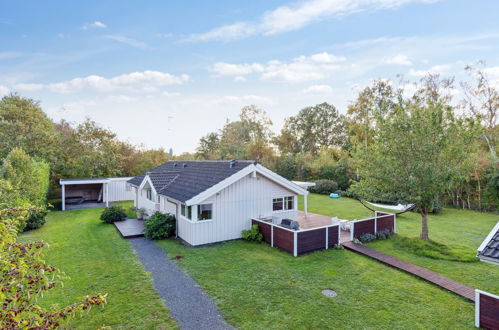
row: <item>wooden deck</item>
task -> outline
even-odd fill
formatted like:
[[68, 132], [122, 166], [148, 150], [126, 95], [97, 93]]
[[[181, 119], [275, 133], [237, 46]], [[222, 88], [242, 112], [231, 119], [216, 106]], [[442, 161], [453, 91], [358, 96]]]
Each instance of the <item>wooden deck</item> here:
[[343, 246], [347, 249], [364, 255], [391, 266], [409, 273], [441, 287], [464, 298], [474, 302], [475, 300], [475, 291], [474, 289], [452, 280], [437, 273], [431, 271], [427, 269], [383, 253], [369, 248], [362, 245], [351, 242], [343, 242]]
[[[307, 229], [326, 226], [332, 224], [332, 218], [327, 216], [311, 213], [306, 214], [302, 211], [298, 211], [297, 220], [300, 226], [300, 229]], [[340, 241], [341, 243], [350, 241], [351, 240], [350, 236], [350, 232], [341, 230], [340, 237]]]
[[114, 222], [114, 224], [117, 229], [123, 238], [128, 238], [139, 237], [144, 236], [144, 222], [143, 220], [131, 219], [127, 219], [123, 221]]

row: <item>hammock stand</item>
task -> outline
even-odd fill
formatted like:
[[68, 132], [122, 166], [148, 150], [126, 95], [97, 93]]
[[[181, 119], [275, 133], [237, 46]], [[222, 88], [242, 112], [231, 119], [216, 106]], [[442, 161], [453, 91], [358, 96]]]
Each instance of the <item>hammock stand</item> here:
[[[415, 204], [411, 204], [409, 207], [404, 210], [400, 212], [396, 212], [393, 214], [398, 215], [399, 215], [407, 212], [411, 210], [415, 207]], [[359, 197], [358, 201], [366, 208], [375, 213], [377, 211], [367, 206]]]

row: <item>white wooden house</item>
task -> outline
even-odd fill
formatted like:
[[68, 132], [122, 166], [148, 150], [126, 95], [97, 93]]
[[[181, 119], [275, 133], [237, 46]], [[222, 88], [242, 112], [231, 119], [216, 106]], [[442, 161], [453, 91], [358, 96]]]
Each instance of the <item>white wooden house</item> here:
[[277, 223], [282, 219], [297, 220], [298, 194], [308, 196], [307, 190], [252, 161], [233, 161], [170, 161], [128, 181], [135, 193], [134, 205], [138, 208], [145, 208], [150, 215], [155, 211], [174, 214], [177, 220], [177, 236], [193, 246], [240, 238], [242, 230], [250, 228], [252, 218], [272, 217]]

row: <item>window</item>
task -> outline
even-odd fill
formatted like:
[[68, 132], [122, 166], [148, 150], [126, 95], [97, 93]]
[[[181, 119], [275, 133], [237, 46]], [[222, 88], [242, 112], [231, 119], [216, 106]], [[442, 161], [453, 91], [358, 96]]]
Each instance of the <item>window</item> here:
[[200, 204], [202, 205], [198, 205], [198, 220], [208, 220], [212, 219], [212, 204]]
[[181, 206], [181, 215], [190, 219], [192, 218], [192, 208], [191, 206], [187, 206], [183, 204]]
[[152, 191], [151, 189], [147, 189], [146, 192], [146, 198], [152, 201]]
[[288, 197], [280, 198], [274, 198], [273, 201], [273, 211], [292, 210], [294, 210], [294, 196], [286, 196]]
[[279, 211], [283, 210], [283, 198], [274, 198], [273, 201], [273, 211]]

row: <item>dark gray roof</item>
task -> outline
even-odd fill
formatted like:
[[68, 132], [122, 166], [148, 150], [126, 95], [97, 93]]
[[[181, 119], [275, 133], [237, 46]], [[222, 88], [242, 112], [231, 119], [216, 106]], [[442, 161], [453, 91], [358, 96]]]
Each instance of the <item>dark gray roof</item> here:
[[497, 230], [495, 234], [493, 234], [492, 238], [487, 242], [485, 247], [482, 251], [478, 253], [478, 257], [486, 260], [499, 263], [499, 230]]
[[254, 162], [237, 160], [231, 168], [231, 161], [169, 161], [153, 169], [148, 172], [137, 176], [129, 180], [128, 182], [137, 186], [141, 184], [146, 174], [148, 174], [156, 191], [160, 194], [170, 197], [179, 201], [184, 202], [196, 196], [220, 182], [250, 165]]

